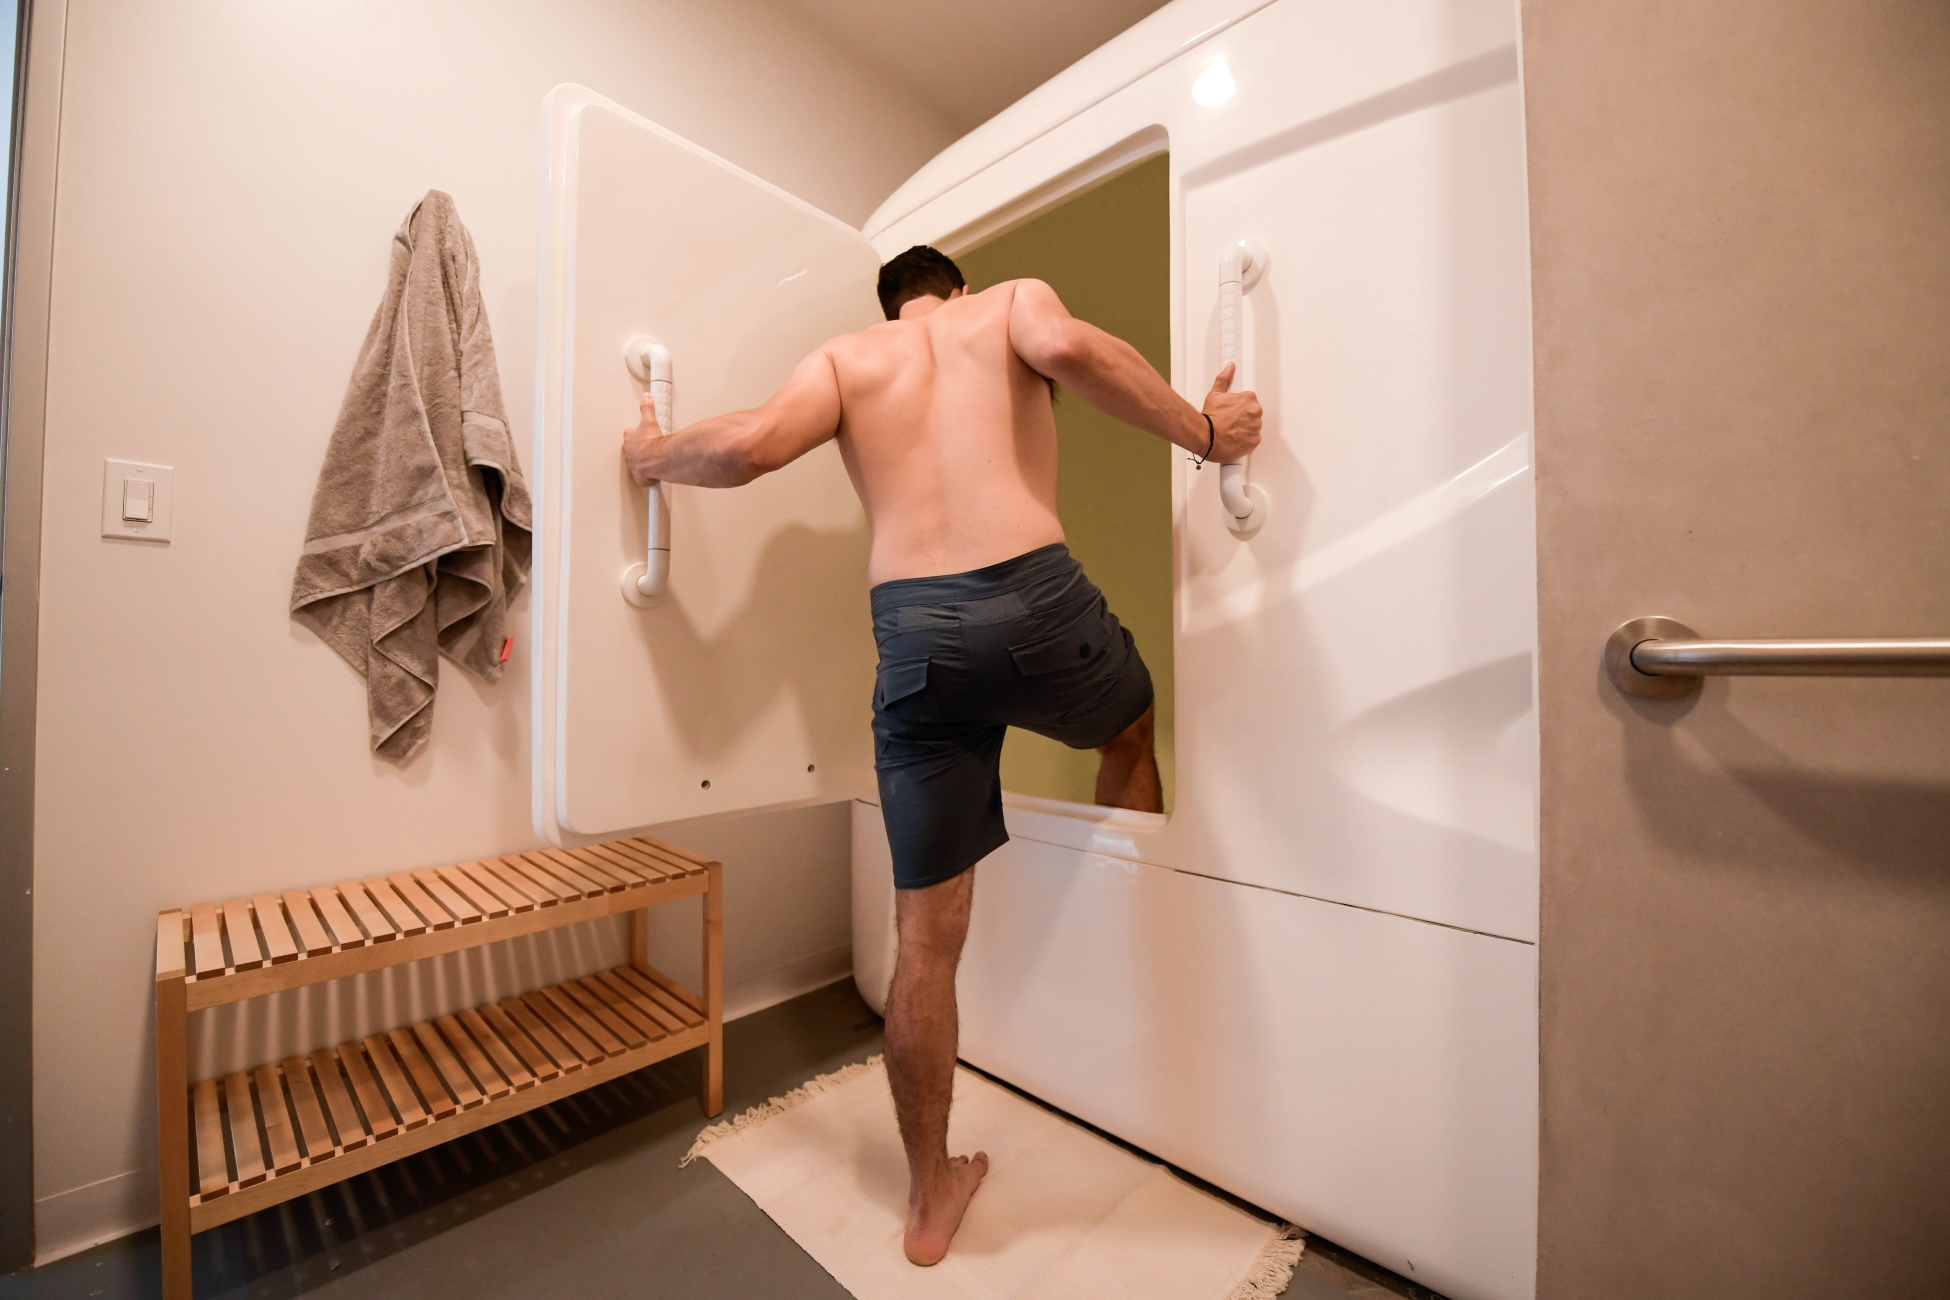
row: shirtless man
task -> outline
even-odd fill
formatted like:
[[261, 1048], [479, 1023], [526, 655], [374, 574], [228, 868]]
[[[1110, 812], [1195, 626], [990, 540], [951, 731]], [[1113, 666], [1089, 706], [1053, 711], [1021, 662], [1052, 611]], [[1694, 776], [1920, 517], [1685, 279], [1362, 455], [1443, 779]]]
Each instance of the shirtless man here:
[[988, 1165], [985, 1153], [950, 1158], [946, 1143], [958, 1030], [954, 978], [969, 923], [974, 864], [1006, 842], [998, 767], [1006, 727], [1016, 725], [1101, 754], [1098, 803], [1162, 812], [1153, 740], [1152, 681], [1130, 638], [1067, 550], [1057, 511], [1057, 443], [1051, 396], [1059, 383], [1108, 414], [1206, 459], [1240, 460], [1259, 442], [1262, 410], [1252, 392], [1230, 393], [1231, 366], [1220, 372], [1201, 411], [1180, 397], [1130, 345], [1070, 315], [1046, 283], [1019, 279], [970, 296], [955, 263], [932, 248], [915, 246], [883, 266], [877, 291], [889, 322], [831, 340], [808, 357], [763, 407], [700, 421], [664, 439], [646, 395], [639, 424], [624, 435], [624, 455], [635, 481], [739, 487], [835, 437], [869, 521], [871, 602], [880, 658], [874, 705], [876, 768], [895, 872], [898, 955], [887, 1002], [884, 1056], [911, 1175], [905, 1254], [917, 1266], [941, 1260]]

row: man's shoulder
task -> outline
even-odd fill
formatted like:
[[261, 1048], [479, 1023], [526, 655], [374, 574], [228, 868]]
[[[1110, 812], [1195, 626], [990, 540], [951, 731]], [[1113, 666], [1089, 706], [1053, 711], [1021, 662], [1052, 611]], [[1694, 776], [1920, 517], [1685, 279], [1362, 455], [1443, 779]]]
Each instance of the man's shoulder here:
[[829, 339], [823, 349], [836, 365], [898, 354], [918, 344], [921, 337], [930, 332], [938, 332], [942, 327], [979, 329], [989, 325], [1005, 322], [1018, 289], [1026, 284], [1048, 289], [1042, 281], [1027, 279], [1003, 281], [981, 291], [970, 293], [947, 304], [926, 319], [926, 324], [911, 320], [884, 321]]
[[902, 332], [902, 323], [897, 321], [885, 321], [848, 333], [835, 336], [822, 345], [822, 349], [836, 360], [847, 356], [878, 351], [897, 342]]
[[1002, 281], [978, 293], [971, 293], [964, 300], [969, 306], [1006, 310], [1010, 309], [1018, 296], [1026, 293], [1031, 295], [1052, 292], [1046, 282], [1033, 277], [1022, 277], [1014, 279]]

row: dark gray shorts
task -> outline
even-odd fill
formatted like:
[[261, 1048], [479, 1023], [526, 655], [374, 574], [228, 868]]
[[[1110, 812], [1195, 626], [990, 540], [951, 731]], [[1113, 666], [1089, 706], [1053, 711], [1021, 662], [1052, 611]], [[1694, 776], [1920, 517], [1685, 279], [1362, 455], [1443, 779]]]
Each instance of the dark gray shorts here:
[[998, 766], [1007, 727], [1014, 725], [1083, 749], [1104, 745], [1140, 718], [1153, 702], [1152, 681], [1131, 637], [1063, 544], [1055, 544], [976, 571], [893, 581], [872, 588], [871, 601], [879, 659], [874, 705], [876, 770], [897, 888], [921, 888], [951, 879], [1006, 842]]

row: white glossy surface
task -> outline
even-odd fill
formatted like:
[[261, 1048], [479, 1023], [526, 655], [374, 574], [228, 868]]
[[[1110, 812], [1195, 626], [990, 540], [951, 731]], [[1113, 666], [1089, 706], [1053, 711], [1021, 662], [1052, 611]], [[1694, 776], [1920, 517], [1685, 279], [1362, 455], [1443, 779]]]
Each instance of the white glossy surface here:
[[[883, 256], [920, 242], [956, 252], [1126, 163], [1170, 147], [1174, 385], [1197, 401], [1219, 365], [1218, 279], [1223, 249], [1243, 237], [1264, 242], [1272, 268], [1244, 302], [1240, 361], [1269, 414], [1250, 476], [1278, 505], [1256, 537], [1229, 529], [1216, 475], [1181, 466], [1175, 487], [1178, 798], [1169, 818], [1008, 799], [1012, 844], [984, 862], [962, 987], [964, 1055], [1000, 1076], [1443, 1292], [1460, 1297], [1529, 1298], [1535, 1271], [1537, 849], [1528, 247], [1513, 5], [1278, 0], [1153, 68], [1088, 59], [924, 168], [868, 225]], [[891, 972], [891, 886], [875, 808], [855, 815], [855, 977], [871, 999]], [[1194, 93], [1222, 61], [1233, 93]]]
[[938, 154], [889, 196], [862, 227], [873, 237], [992, 164], [1171, 61], [1268, 4], [1271, 0], [1175, 0], [1123, 31]]
[[645, 495], [630, 482], [620, 459], [620, 430], [635, 421], [640, 390], [621, 361], [628, 340], [649, 333], [664, 344], [683, 383], [674, 396], [673, 423], [758, 404], [824, 339], [877, 319], [872, 288], [878, 262], [863, 237], [843, 224], [578, 86], [550, 93], [535, 469], [538, 533], [533, 604], [543, 662], [535, 678], [536, 826], [547, 837], [594, 836], [683, 818], [850, 795], [869, 783], [872, 643], [865, 596], [866, 525], [835, 448], [827, 445], [782, 471], [732, 493], [672, 487], [668, 592], [645, 610], [617, 598], [624, 559], [645, 554]]
[[[1535, 637], [1526, 218], [1513, 10], [1501, 2], [1430, 7], [1400, 0], [1360, 7], [1282, 0], [1031, 139], [874, 236], [883, 254], [922, 241], [949, 247], [1028, 195], [1048, 195], [1136, 141], [1169, 139], [1174, 207], [1174, 383], [1197, 399], [1218, 367], [1218, 267], [1226, 246], [1248, 236], [1266, 244], [1272, 267], [1244, 302], [1242, 367], [1269, 410], [1266, 434], [1251, 475], [1278, 503], [1265, 530], [1242, 540], [1227, 525], [1216, 476], [1181, 465], [1177, 490], [1179, 809], [1158, 829], [1134, 833], [1136, 858], [1523, 940], [1536, 938], [1535, 750], [1529, 664]], [[1216, 58], [1224, 58], [1238, 90], [1218, 107], [1196, 105], [1191, 87]]]
[[851, 901], [854, 981], [864, 1000], [883, 1017], [897, 949], [891, 869], [891, 854], [878, 804], [864, 800], [851, 802], [852, 880]]
[[[1503, 3], [1281, 1], [1253, 12], [1180, 0], [1118, 54], [1095, 56], [943, 155], [883, 209], [882, 255], [925, 241], [954, 250], [1113, 168], [1171, 148], [1174, 382], [1197, 398], [1217, 368], [1217, 265], [1224, 247], [1246, 236], [1265, 242], [1273, 266], [1242, 312], [1242, 360], [1270, 415], [1253, 473], [1280, 505], [1260, 535], [1243, 542], [1226, 526], [1214, 476], [1181, 468], [1175, 487], [1180, 770], [1170, 818], [1009, 803], [1014, 842], [986, 865], [963, 983], [965, 1050], [977, 1063], [1219, 1183], [1458, 1297], [1528, 1297], [1535, 1263], [1535, 768], [1527, 254], [1513, 12]], [[799, 341], [731, 374], [727, 321], [647, 315], [641, 285], [681, 272], [680, 290], [719, 293], [709, 268], [748, 263], [723, 241], [747, 208], [806, 217], [804, 207], [720, 168], [686, 179], [687, 210], [714, 222], [659, 231], [689, 255], [651, 266], [642, 229], [665, 218], [639, 187], [698, 165], [696, 151], [577, 92], [552, 104], [556, 167], [544, 277], [544, 391], [540, 485], [546, 699], [537, 697], [539, 826], [591, 833], [751, 803], [818, 797], [830, 772], [794, 787], [806, 746], [859, 744], [851, 781], [864, 786], [870, 666], [859, 515], [837, 466], [794, 470], [733, 494], [683, 493], [671, 585], [684, 619], [630, 611], [614, 596], [616, 546], [643, 535], [626, 513], [613, 440], [633, 398], [567, 376], [616, 373], [614, 348], [644, 329], [670, 342], [698, 413], [756, 401], [816, 339], [842, 328], [828, 298], [775, 295], [794, 280], [746, 277], [735, 323], [772, 322]], [[856, 978], [877, 999], [891, 968], [891, 903], [883, 841], [870, 811], [855, 809]], [[721, 349], [715, 392], [697, 390], [685, 330]], [[573, 161], [606, 195], [602, 221], [577, 222]], [[784, 521], [843, 545], [758, 552]], [[1199, 105], [1192, 85], [1223, 59], [1234, 93]], [[851, 234], [813, 221], [808, 235], [842, 267]], [[1219, 19], [1204, 41], [1156, 43], [1190, 16]], [[693, 553], [718, 566], [707, 583], [685, 585]], [[701, 790], [729, 758], [738, 792]], [[575, 451], [576, 428], [599, 428], [600, 454]], [[608, 568], [591, 576], [573, 558], [599, 547]]]
[[[960, 981], [963, 1058], [1161, 1157], [1445, 1294], [1461, 1298], [1529, 1296], [1535, 1248], [1535, 946], [1243, 886], [1043, 843], [1011, 806], [1012, 842], [979, 865], [971, 931]], [[867, 936], [891, 934], [891, 917], [862, 898], [891, 870], [878, 808], [860, 802], [855, 813], [855, 973], [863, 992], [884, 987], [890, 964]]]

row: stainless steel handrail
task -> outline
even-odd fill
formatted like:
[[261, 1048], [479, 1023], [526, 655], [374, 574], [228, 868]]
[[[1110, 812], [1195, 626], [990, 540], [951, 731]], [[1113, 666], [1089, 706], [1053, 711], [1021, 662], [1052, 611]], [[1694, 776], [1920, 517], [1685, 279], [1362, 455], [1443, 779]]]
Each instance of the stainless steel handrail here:
[[1607, 640], [1603, 660], [1606, 677], [1623, 693], [1644, 698], [1673, 698], [1698, 689], [1705, 675], [1910, 677], [1915, 676], [1950, 676], [1950, 638], [1801, 640], [1715, 640], [1703, 638], [1685, 625], [1666, 617], [1632, 619], [1615, 630]]

